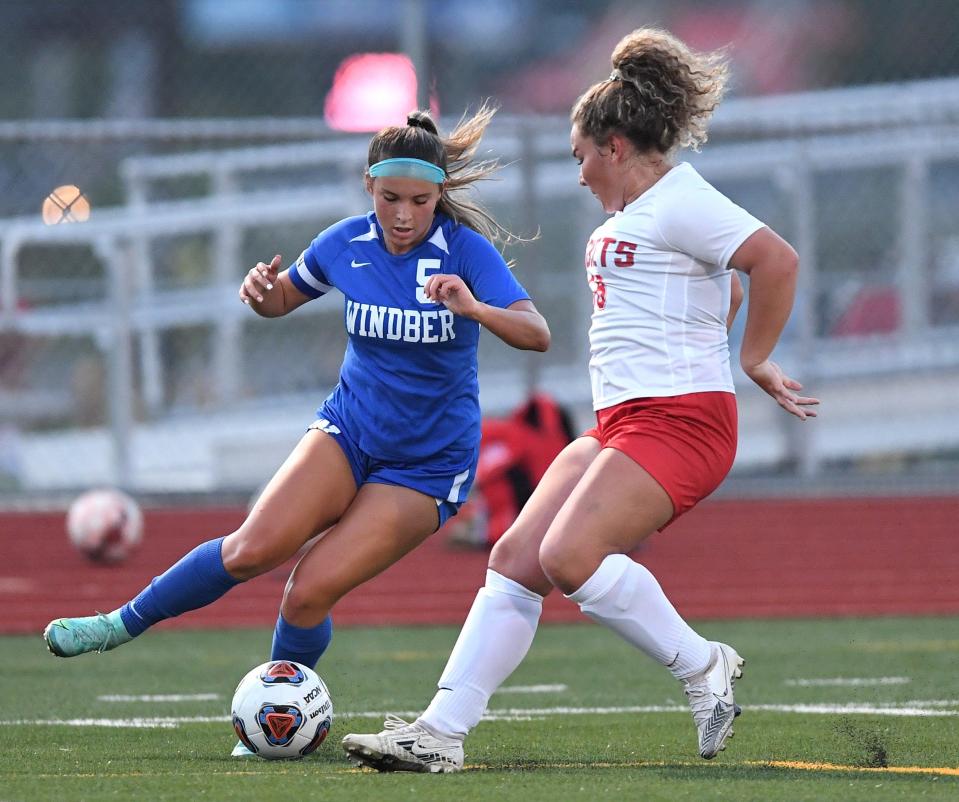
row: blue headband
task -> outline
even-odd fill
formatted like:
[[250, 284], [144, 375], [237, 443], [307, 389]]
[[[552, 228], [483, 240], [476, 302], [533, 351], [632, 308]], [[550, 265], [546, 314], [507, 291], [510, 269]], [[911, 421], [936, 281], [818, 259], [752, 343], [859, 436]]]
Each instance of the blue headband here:
[[418, 179], [433, 183], [442, 184], [446, 179], [446, 172], [437, 165], [418, 158], [390, 158], [378, 162], [368, 168], [368, 172], [371, 177], [402, 177]]

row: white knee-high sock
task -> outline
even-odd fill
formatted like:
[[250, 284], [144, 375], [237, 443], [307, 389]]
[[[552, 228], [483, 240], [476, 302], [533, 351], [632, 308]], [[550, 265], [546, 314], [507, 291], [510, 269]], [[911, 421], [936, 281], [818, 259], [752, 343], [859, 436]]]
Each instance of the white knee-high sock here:
[[439, 689], [428, 708], [417, 720], [440, 735], [462, 738], [479, 722], [493, 693], [520, 664], [531, 646], [542, 610], [543, 597], [492, 570], [487, 570], [485, 587], [480, 589], [438, 684]]
[[621, 553], [606, 557], [596, 571], [583, 585], [567, 597], [578, 604], [584, 614], [613, 630], [628, 642], [666, 667], [679, 679], [685, 679], [703, 670], [711, 659], [711, 648], [708, 641], [694, 631], [680, 616], [664, 594], [657, 580], [646, 568]]

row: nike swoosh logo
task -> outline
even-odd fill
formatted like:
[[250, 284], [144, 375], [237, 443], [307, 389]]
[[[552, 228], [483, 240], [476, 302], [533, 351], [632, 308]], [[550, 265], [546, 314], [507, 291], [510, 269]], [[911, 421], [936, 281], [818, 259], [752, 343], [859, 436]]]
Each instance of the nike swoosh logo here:
[[352, 259], [351, 263], [351, 267], [355, 268], [365, 266], [367, 266], [371, 264], [370, 262], [358, 262]]
[[730, 679], [729, 665], [725, 653], [720, 650], [720, 654], [722, 661], [724, 670], [725, 686], [724, 690], [722, 694], [713, 693], [713, 695], [718, 701], [728, 705], [729, 701], [728, 700], [732, 690]]

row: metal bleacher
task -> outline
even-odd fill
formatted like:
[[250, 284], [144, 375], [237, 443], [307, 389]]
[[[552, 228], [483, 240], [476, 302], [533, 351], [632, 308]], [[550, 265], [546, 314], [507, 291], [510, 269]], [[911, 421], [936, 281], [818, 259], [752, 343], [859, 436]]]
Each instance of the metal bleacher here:
[[[33, 217], [0, 220], [0, 332], [31, 338], [86, 338], [95, 342], [106, 367], [108, 411], [105, 425], [34, 428], [24, 404], [71, 404], [70, 387], [0, 391], [0, 406], [17, 431], [20, 481], [24, 490], [46, 492], [111, 481], [143, 492], [207, 492], [257, 486], [279, 465], [329, 384], [250, 393], [248, 379], [255, 366], [243, 351], [252, 315], [236, 299], [236, 288], [249, 260], [249, 238], [294, 225], [318, 231], [328, 222], [368, 208], [360, 180], [366, 152], [366, 138], [330, 136], [318, 142], [126, 157], [118, 167], [127, 198], [125, 205], [99, 209], [83, 224], [46, 226]], [[811, 477], [825, 465], [928, 455], [959, 449], [959, 429], [952, 400], [959, 394], [959, 320], [933, 324], [929, 301], [937, 292], [929, 243], [951, 236], [931, 208], [938, 191], [959, 166], [959, 81], [779, 97], [728, 101], [714, 123], [714, 143], [688, 158], [705, 176], [785, 234], [802, 256], [801, 297], [777, 358], [825, 402], [817, 423], [800, 428], [740, 375], [737, 379], [741, 410], [741, 445], [733, 475], [784, 470]], [[480, 361], [484, 409], [492, 415], [510, 409], [534, 386], [553, 394], [585, 422], [589, 417], [583, 341], [589, 310], [578, 248], [601, 218], [592, 199], [577, 184], [565, 120], [528, 118], [496, 123], [483, 145], [511, 166], [481, 188], [483, 200], [529, 223], [557, 222], [571, 243], [559, 258], [548, 240], [531, 252], [526, 282], [553, 326], [571, 329], [571, 345], [537, 361], [492, 351]], [[823, 304], [830, 300], [836, 275], [821, 240], [825, 221], [819, 210], [834, 178], [871, 172], [893, 175], [892, 214], [882, 233], [893, 245], [883, 279], [892, 285], [898, 320], [893, 331], [838, 337], [822, 324]], [[86, 247], [103, 266], [103, 294], [75, 303], [22, 305], [22, 285], [38, 250], [53, 259], [59, 248]], [[160, 341], [166, 333], [197, 327], [209, 328], [209, 401], [195, 408], [170, 408], [163, 389], [176, 366], [165, 362]], [[155, 244], [163, 239], [201, 235], [210, 241], [209, 260], [196, 287], [166, 287], [156, 282]], [[329, 298], [297, 310], [321, 338], [342, 328], [340, 303]], [[157, 187], [203, 186], [190, 197], [158, 198]], [[772, 219], [750, 202], [768, 198]]]

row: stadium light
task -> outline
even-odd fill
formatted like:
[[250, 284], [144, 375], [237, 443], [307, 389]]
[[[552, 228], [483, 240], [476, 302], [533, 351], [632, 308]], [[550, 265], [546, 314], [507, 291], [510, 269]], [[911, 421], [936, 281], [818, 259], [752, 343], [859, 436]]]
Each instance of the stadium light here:
[[[333, 85], [325, 100], [325, 118], [330, 127], [341, 131], [360, 132], [376, 131], [388, 125], [402, 124], [408, 112], [417, 107], [417, 79], [413, 64], [406, 55], [394, 53], [366, 53], [352, 55], [343, 60], [335, 73]], [[438, 116], [438, 105], [435, 96], [431, 101], [431, 111]]]

